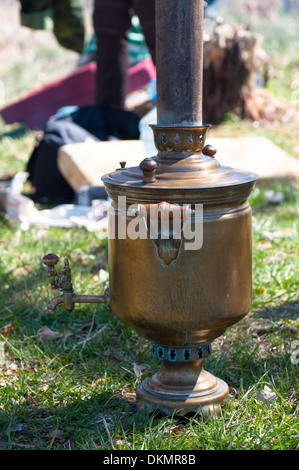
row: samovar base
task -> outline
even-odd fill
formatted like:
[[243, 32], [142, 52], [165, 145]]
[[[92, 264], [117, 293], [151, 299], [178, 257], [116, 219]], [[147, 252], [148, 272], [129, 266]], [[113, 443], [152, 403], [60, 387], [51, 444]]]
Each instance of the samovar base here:
[[192, 413], [199, 413], [204, 419], [212, 415], [218, 418], [221, 408], [221, 404], [228, 399], [229, 389], [228, 385], [222, 380], [216, 377], [212, 374], [204, 370], [202, 366], [203, 360], [176, 361], [172, 362], [167, 359], [162, 360], [161, 370], [149, 378], [140, 383], [137, 389], [137, 404], [139, 409], [145, 408], [149, 408], [153, 410], [159, 410], [167, 414], [174, 414], [179, 416], [183, 416]]

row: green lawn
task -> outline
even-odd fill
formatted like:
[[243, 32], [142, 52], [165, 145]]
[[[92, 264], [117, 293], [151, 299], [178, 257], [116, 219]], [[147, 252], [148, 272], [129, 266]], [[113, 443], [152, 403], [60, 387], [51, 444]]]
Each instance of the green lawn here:
[[[1, 238], [0, 337], [0, 446], [5, 449], [111, 449], [111, 438], [115, 449], [294, 449], [298, 447], [298, 366], [291, 359], [292, 343], [298, 339], [299, 284], [298, 273], [298, 190], [290, 183], [277, 183], [269, 187], [285, 196], [279, 206], [267, 203], [264, 192], [269, 189], [258, 185], [251, 198], [253, 209], [253, 307], [248, 316], [213, 344], [213, 354], [206, 362], [206, 368], [228, 382], [230, 386], [230, 401], [223, 406], [221, 419], [204, 422], [198, 417], [185, 419], [137, 412], [134, 393], [138, 382], [158, 369], [158, 365], [151, 356], [151, 346], [104, 307], [77, 306], [74, 313], [68, 314], [59, 306], [56, 316], [45, 316], [45, 306], [52, 295], [41, 259], [44, 254], [53, 251], [60, 255], [69, 257], [74, 271], [74, 287], [78, 293], [101, 293], [106, 285], [99, 282], [98, 269], [107, 269], [107, 240], [104, 234], [99, 235], [78, 229], [51, 229], [31, 228], [23, 233], [20, 229], [12, 229], [4, 215], [0, 227]], [[276, 395], [277, 399], [270, 407], [258, 400], [258, 393], [267, 385]], [[148, 366], [142, 377], [138, 377], [134, 372], [134, 363]]]
[[[159, 365], [151, 354], [151, 346], [103, 306], [79, 305], [71, 315], [59, 307], [55, 316], [46, 316], [45, 307], [52, 296], [45, 268], [41, 260], [43, 255], [50, 252], [69, 257], [73, 272], [74, 289], [78, 293], [103, 293], [106, 283], [100, 281], [99, 269], [107, 271], [107, 238], [105, 233], [90, 233], [83, 229], [31, 228], [26, 231], [12, 227], [6, 215], [0, 214], [0, 450], [85, 450], [89, 449], [210, 450], [294, 450], [299, 446], [298, 424], [299, 296], [299, 248], [298, 184], [289, 180], [257, 184], [250, 200], [253, 210], [253, 302], [251, 311], [244, 320], [227, 330], [224, 336], [213, 342], [213, 353], [206, 361], [206, 369], [225, 380], [230, 385], [230, 400], [223, 405], [221, 418], [204, 421], [198, 416], [181, 418], [137, 411], [135, 393], [138, 383], [159, 369]], [[2, 122], [0, 145], [1, 178], [24, 169], [34, 141], [34, 134], [15, 126], [6, 126]], [[222, 125], [210, 131], [215, 135], [232, 136], [252, 132], [268, 137], [293, 155], [299, 157], [298, 143], [299, 129], [291, 123], [255, 128], [230, 116]], [[276, 76], [271, 83], [271, 91], [277, 94], [298, 71], [299, 62], [294, 59], [285, 74]], [[266, 387], [272, 390], [275, 400], [269, 404], [262, 401], [260, 394]], [[268, 199], [269, 191], [282, 194], [280, 202], [274, 205]], [[147, 365], [141, 377], [135, 373], [134, 365]], [[14, 79], [15, 67], [9, 76]], [[284, 98], [290, 99], [288, 91]], [[14, 88], [10, 85], [10, 96]]]

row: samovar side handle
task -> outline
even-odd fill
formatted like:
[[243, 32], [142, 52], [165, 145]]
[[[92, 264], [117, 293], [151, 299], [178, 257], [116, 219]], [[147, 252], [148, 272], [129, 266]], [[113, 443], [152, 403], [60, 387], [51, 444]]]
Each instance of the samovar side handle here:
[[168, 220], [178, 219], [193, 215], [195, 211], [190, 209], [190, 204], [182, 206], [178, 204], [171, 204], [164, 201], [156, 204], [139, 204], [137, 211], [141, 216], [146, 210], [147, 217], [156, 216], [158, 217], [158, 220], [163, 220], [164, 217], [170, 219]]
[[185, 205], [171, 204], [164, 201], [157, 204], [139, 204], [134, 211], [134, 215], [140, 216], [145, 220], [145, 224], [150, 235], [150, 239], [156, 246], [158, 256], [163, 261], [164, 266], [168, 266], [178, 257], [182, 243], [183, 233], [186, 222], [196, 212], [190, 209], [190, 205]]

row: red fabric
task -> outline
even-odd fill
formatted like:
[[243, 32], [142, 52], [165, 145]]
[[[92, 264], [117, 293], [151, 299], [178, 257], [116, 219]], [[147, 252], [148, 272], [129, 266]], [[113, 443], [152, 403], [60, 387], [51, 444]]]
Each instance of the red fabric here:
[[[49, 117], [55, 114], [61, 107], [74, 105], [81, 106], [90, 106], [95, 104], [96, 88], [96, 63], [92, 62], [78, 68], [70, 75], [60, 80], [55, 81], [35, 91], [28, 93], [25, 97], [6, 106], [1, 109], [0, 113], [5, 122], [9, 124], [16, 122], [23, 122], [28, 128], [35, 129], [44, 129]], [[129, 88], [128, 92], [131, 93], [145, 86], [156, 74], [155, 66], [150, 58], [132, 66], [129, 70]]]

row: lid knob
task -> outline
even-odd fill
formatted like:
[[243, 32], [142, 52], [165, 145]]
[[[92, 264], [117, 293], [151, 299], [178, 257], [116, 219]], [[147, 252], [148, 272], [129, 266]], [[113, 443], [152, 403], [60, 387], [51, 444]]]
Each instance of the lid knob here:
[[202, 153], [207, 156], [214, 157], [217, 152], [217, 149], [213, 146], [209, 144], [207, 145], [202, 149]]
[[156, 171], [157, 166], [157, 162], [153, 159], [149, 157], [147, 157], [141, 162], [139, 166], [142, 171], [143, 175], [143, 181], [146, 183], [151, 183], [156, 181], [155, 173]]

